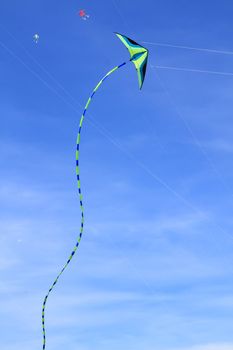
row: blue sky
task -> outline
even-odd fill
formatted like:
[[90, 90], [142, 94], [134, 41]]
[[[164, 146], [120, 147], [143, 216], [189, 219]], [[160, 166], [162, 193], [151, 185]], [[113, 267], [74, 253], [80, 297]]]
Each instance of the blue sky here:
[[[232, 272], [233, 226], [232, 215], [233, 193], [232, 141], [233, 137], [233, 76], [200, 72], [193, 70], [233, 73], [232, 18], [233, 5], [231, 1], [206, 1], [162, 0], [131, 1], [115, 0], [93, 2], [83, 1], [10, 1], [2, 0], [0, 6], [1, 15], [0, 28], [1, 123], [0, 128], [1, 169], [0, 178], [0, 310], [1, 346], [3, 350], [42, 349], [41, 312], [42, 301], [51, 283], [71, 252], [79, 232], [80, 215], [75, 174], [75, 145], [79, 119], [88, 96], [100, 78], [110, 69], [128, 59], [128, 53], [112, 32], [118, 31], [140, 42], [151, 42], [147, 46], [150, 52], [147, 74], [143, 89], [139, 91], [134, 66], [129, 64], [112, 75], [99, 90], [88, 110], [82, 133], [80, 163], [85, 212], [85, 229], [80, 249], [48, 300], [46, 315], [47, 319], [47, 350], [75, 349], [196, 350], [233, 350], [233, 321]], [[229, 54], [176, 48], [172, 45], [228, 51]], [[76, 13], [83, 7], [91, 17], [86, 21], [81, 20]], [[41, 36], [37, 45], [32, 41], [35, 32]], [[172, 46], [161, 46], [154, 43], [167, 44]]]

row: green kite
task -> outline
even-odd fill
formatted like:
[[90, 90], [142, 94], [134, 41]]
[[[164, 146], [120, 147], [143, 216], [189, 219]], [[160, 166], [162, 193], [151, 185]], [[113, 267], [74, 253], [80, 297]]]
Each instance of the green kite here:
[[[113, 68], [101, 79], [92, 92], [86, 104], [82, 115], [80, 120], [78, 133], [77, 137], [76, 152], [76, 168], [77, 184], [79, 196], [80, 205], [81, 213], [81, 221], [80, 232], [77, 239], [76, 243], [67, 261], [49, 289], [44, 299], [42, 309], [42, 319], [43, 341], [43, 350], [45, 349], [46, 345], [45, 320], [45, 309], [48, 297], [51, 292], [58, 281], [59, 278], [66, 268], [74, 256], [79, 245], [83, 234], [84, 224], [84, 215], [83, 200], [81, 190], [79, 161], [80, 139], [83, 121], [88, 107], [94, 95], [105, 79], [114, 72], [118, 69], [124, 66], [128, 62], [125, 62], [120, 65]], [[139, 84], [139, 88], [141, 89], [145, 78], [148, 56], [148, 50], [137, 43], [131, 39], [123, 35], [116, 33], [118, 37], [124, 44], [128, 50], [130, 54], [130, 61], [133, 62], [136, 68], [138, 77]]]
[[143, 84], [146, 72], [148, 56], [148, 49], [145, 48], [140, 45], [131, 39], [125, 36], [118, 33], [115, 33], [118, 37], [124, 44], [127, 48], [130, 54], [130, 59], [134, 64], [136, 68], [138, 76], [139, 84], [139, 88], [141, 89]]

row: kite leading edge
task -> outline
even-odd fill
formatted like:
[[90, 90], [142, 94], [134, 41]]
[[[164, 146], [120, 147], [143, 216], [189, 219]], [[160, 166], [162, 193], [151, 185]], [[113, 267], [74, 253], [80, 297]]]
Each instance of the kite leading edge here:
[[[43, 341], [43, 350], [45, 349], [46, 345], [45, 318], [45, 310], [48, 297], [51, 292], [58, 281], [58, 280], [74, 256], [79, 245], [83, 234], [84, 222], [84, 215], [83, 200], [81, 191], [80, 176], [79, 160], [80, 140], [82, 127], [84, 118], [87, 110], [92, 99], [94, 95], [101, 85], [106, 78], [118, 69], [124, 66], [128, 62], [124, 62], [110, 70], [99, 82], [94, 89], [88, 99], [79, 123], [79, 128], [77, 137], [76, 150], [76, 170], [77, 182], [81, 214], [81, 221], [80, 232], [78, 236], [77, 240], [72, 252], [67, 261], [59, 273], [51, 286], [48, 291], [44, 299], [42, 309], [42, 319]], [[134, 64], [136, 68], [138, 76], [139, 84], [139, 88], [141, 89], [143, 84], [146, 72], [147, 61], [148, 57], [148, 50], [141, 46], [131, 39], [123, 35], [116, 33], [116, 34], [125, 45], [130, 53], [130, 59]]]

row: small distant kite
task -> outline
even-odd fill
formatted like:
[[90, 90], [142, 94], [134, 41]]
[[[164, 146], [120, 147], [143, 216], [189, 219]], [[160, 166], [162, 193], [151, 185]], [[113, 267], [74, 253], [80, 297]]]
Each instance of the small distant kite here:
[[82, 10], [79, 10], [79, 14], [80, 18], [82, 18], [84, 20], [88, 19], [90, 17], [86, 12], [84, 9], [80, 9]]
[[39, 41], [39, 35], [37, 34], [36, 33], [33, 37], [33, 41], [37, 44]]

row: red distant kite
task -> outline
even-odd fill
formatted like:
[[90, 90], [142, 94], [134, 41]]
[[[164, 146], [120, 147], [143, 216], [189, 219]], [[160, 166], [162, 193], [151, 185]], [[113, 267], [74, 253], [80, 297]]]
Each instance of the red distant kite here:
[[88, 13], [87, 15], [84, 9], [80, 9], [82, 10], [79, 10], [79, 16], [84, 20], [86, 20], [88, 17], [89, 19], [89, 17]]

